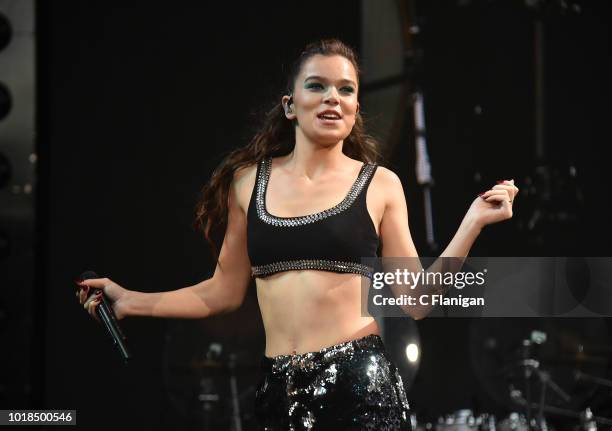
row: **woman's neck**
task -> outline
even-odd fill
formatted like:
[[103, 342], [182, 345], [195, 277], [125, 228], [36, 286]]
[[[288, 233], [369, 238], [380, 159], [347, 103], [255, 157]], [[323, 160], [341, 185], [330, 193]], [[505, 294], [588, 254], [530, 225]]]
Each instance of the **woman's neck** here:
[[346, 162], [348, 158], [342, 151], [343, 141], [333, 144], [327, 145], [313, 142], [296, 130], [296, 142], [293, 151], [287, 155], [283, 164], [285, 169], [290, 170], [293, 174], [314, 179], [322, 173], [341, 169], [346, 166]]

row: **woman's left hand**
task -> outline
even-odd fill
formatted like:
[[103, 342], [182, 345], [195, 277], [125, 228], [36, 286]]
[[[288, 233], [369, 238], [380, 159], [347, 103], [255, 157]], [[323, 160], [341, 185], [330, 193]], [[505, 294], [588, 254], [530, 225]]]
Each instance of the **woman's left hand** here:
[[512, 208], [515, 197], [519, 190], [514, 184], [514, 180], [505, 180], [500, 182], [492, 188], [483, 193], [476, 198], [471, 205], [468, 211], [467, 216], [474, 220], [481, 227], [511, 218], [513, 214]]

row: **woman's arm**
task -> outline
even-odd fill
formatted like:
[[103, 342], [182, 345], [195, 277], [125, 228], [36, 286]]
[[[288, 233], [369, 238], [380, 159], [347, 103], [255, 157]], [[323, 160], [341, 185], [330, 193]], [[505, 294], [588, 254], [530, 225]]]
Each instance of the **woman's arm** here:
[[[507, 202], [509, 198], [510, 202], [518, 189], [512, 185], [497, 185], [483, 195], [475, 200], [463, 219], [456, 233], [446, 248], [437, 260], [428, 268], [425, 272], [456, 272], [460, 270], [465, 259], [484, 225], [512, 217], [511, 207]], [[381, 222], [382, 257], [406, 257], [415, 259], [406, 259], [402, 264], [406, 263], [411, 266], [410, 271], [415, 272], [421, 272], [423, 268], [421, 264], [409, 230], [407, 205], [402, 185], [398, 175], [387, 169], [382, 169], [381, 182], [381, 189], [385, 190], [386, 196], [385, 208]], [[411, 316], [416, 320], [424, 318], [432, 309], [433, 305], [422, 305], [403, 306], [403, 311]], [[417, 297], [434, 293], [442, 294], [446, 291], [439, 290], [439, 286], [431, 286], [420, 283], [410, 289], [411, 295]], [[500, 206], [494, 205], [500, 202]]]
[[[101, 288], [111, 300], [116, 300], [112, 306], [118, 318], [129, 316], [143, 316], [173, 318], [203, 318], [232, 311], [238, 308], [242, 303], [251, 279], [251, 264], [247, 253], [246, 234], [246, 215], [239, 203], [239, 196], [245, 194], [244, 169], [235, 175], [231, 187], [228, 202], [228, 223], [219, 256], [219, 262], [212, 277], [192, 286], [169, 291], [150, 293], [127, 290], [107, 279], [98, 279], [86, 280], [87, 286]], [[95, 307], [91, 307], [90, 315]]]
[[217, 264], [213, 277], [205, 280], [195, 285], [168, 292], [150, 293], [134, 292], [126, 298], [128, 315], [141, 316], [187, 318], [203, 318], [236, 310], [242, 303], [251, 279], [251, 266], [247, 251], [246, 231], [247, 224], [246, 215], [239, 203], [239, 196], [245, 192], [245, 177], [246, 171], [242, 170], [234, 175], [234, 179], [230, 188], [228, 203], [228, 221], [225, 235], [219, 256], [219, 261], [221, 265]]

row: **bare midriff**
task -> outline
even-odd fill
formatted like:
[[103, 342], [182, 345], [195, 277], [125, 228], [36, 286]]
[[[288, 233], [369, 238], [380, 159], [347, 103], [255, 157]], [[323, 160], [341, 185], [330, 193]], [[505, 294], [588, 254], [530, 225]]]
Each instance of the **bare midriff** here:
[[375, 319], [362, 312], [361, 294], [362, 290], [362, 275], [313, 270], [293, 270], [278, 273], [264, 278], [256, 278], [257, 294], [265, 330], [266, 340], [265, 356], [272, 357], [279, 355], [313, 352], [336, 344], [360, 338], [370, 334], [381, 334]]

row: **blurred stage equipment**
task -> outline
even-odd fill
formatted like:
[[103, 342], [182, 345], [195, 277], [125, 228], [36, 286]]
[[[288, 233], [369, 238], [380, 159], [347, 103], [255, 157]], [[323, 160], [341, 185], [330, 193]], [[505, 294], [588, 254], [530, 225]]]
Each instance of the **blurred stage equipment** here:
[[37, 386], [36, 376], [31, 375], [32, 361], [40, 356], [41, 343], [35, 337], [34, 306], [33, 295], [35, 259], [34, 244], [36, 239], [34, 190], [36, 154], [35, 147], [35, 58], [34, 2], [30, 0], [0, 0], [0, 331], [3, 335], [3, 346], [11, 353], [0, 355], [0, 406], [24, 408], [31, 405], [33, 396], [32, 388]]
[[611, 390], [607, 394], [595, 393], [597, 386], [612, 387], [612, 381], [595, 376], [605, 373], [612, 351], [612, 347], [607, 342], [609, 336], [605, 323], [600, 319], [583, 319], [581, 327], [572, 322], [561, 320], [527, 319], [507, 321], [495, 319], [485, 325], [475, 321], [472, 327], [472, 357], [475, 369], [480, 371], [479, 379], [491, 396], [515, 412], [497, 424], [498, 429], [526, 429], [540, 431], [552, 429], [550, 419], [568, 418], [577, 428], [582, 429], [612, 425], [612, 419], [592, 414], [596, 409], [605, 407], [611, 398]]
[[246, 325], [239, 323], [249, 319], [256, 310], [255, 294], [250, 294], [245, 300], [245, 308], [233, 315], [218, 316], [200, 321], [177, 321], [168, 326], [166, 333], [163, 360], [163, 374], [165, 390], [170, 403], [170, 409], [176, 417], [176, 421], [182, 429], [215, 430], [220, 429], [234, 431], [255, 429], [254, 408], [255, 391], [261, 377], [260, 368], [260, 355], [253, 354], [263, 346], [260, 334], [261, 329], [256, 323]]
[[400, 373], [404, 384], [405, 390], [409, 391], [419, 370], [421, 357], [421, 342], [419, 330], [416, 323], [413, 319], [403, 318], [398, 318], [394, 319], [384, 319], [384, 330], [382, 337], [387, 351]]
[[[243, 412], [242, 405], [246, 412], [255, 399], [254, 386], [239, 385], [245, 373], [256, 374], [256, 370], [245, 359], [232, 352], [227, 351], [220, 342], [213, 341], [208, 344], [207, 351], [202, 355], [196, 354], [190, 359], [184, 358], [183, 363], [167, 363], [165, 369], [168, 394], [172, 399], [174, 407], [180, 407], [184, 414], [194, 418], [196, 422], [194, 428], [206, 430], [226, 429], [232, 431], [240, 431], [248, 429], [253, 425], [253, 418]], [[171, 361], [177, 361], [175, 356]]]
[[[421, 84], [422, 52], [418, 46], [418, 37], [421, 31], [416, 16], [416, 0], [403, 0], [398, 2], [380, 1], [371, 9], [367, 2], [362, 2], [363, 14], [369, 18], [364, 23], [364, 34], [370, 34], [376, 31], [379, 38], [364, 37], [362, 43], [365, 61], [366, 81], [362, 86], [370, 115], [378, 121], [371, 125], [375, 133], [383, 138], [388, 156], [400, 140], [400, 135], [408, 119], [412, 118], [413, 141], [415, 146], [415, 167], [409, 171], [416, 172], [416, 180], [422, 189], [425, 233], [429, 253], [435, 253], [439, 247], [435, 240], [431, 191], [434, 184], [428, 152], [426, 138], [424, 100]], [[376, 28], [384, 21], [386, 40], [380, 41], [381, 34]], [[381, 115], [385, 113], [394, 121], [388, 125]], [[395, 112], [383, 112], [390, 106], [396, 106]], [[385, 50], [379, 50], [381, 44], [385, 46]], [[395, 56], [389, 54], [395, 50]], [[394, 15], [399, 13], [399, 20]], [[388, 16], [393, 19], [384, 19]]]
[[487, 414], [474, 415], [473, 411], [470, 409], [460, 409], [451, 414], [439, 418], [438, 423], [436, 427], [436, 431], [495, 431], [495, 420], [494, 416]]
[[559, 229], [567, 229], [579, 221], [579, 211], [583, 202], [583, 194], [578, 181], [578, 169], [571, 160], [564, 163], [554, 163], [546, 148], [545, 121], [546, 115], [545, 92], [545, 61], [546, 47], [545, 43], [546, 19], [556, 15], [579, 14], [583, 11], [579, 3], [566, 0], [525, 0], [525, 4], [534, 14], [533, 47], [534, 51], [535, 141], [535, 150], [534, 159], [536, 164], [532, 173], [526, 177], [520, 187], [524, 197], [523, 216], [518, 221], [517, 226], [530, 234], [528, 238], [533, 239], [535, 247], [543, 247], [556, 237]]
[[[559, 152], [546, 134], [551, 128], [546, 119], [553, 120], [545, 102], [554, 99], [555, 95], [546, 93], [546, 88], [556, 88], [549, 83], [559, 80], [560, 75], [556, 70], [546, 68], [546, 60], [554, 55], [555, 45], [549, 54], [546, 43], [555, 43], [554, 38], [547, 34], [549, 27], [553, 29], [558, 26], [560, 17], [579, 19], [583, 13], [582, 2], [567, 0], [528, 0], [511, 2], [496, 0], [459, 0], [455, 3], [463, 10], [464, 15], [485, 16], [487, 10], [504, 7], [525, 12], [517, 16], [528, 20], [532, 36], [529, 46], [525, 45], [525, 50], [531, 50], [533, 83], [533, 135], [524, 138], [533, 142], [533, 153], [527, 154], [523, 162], [525, 169], [515, 181], [519, 188], [520, 210], [515, 215], [515, 222], [511, 226], [522, 233], [521, 240], [523, 252], [550, 256], [554, 253], [566, 254], [575, 249], [575, 242], [581, 240], [579, 232], [579, 223], [583, 218], [582, 210], [584, 198], [581, 182], [587, 166], [579, 166], [572, 157]], [[570, 77], [567, 86], [575, 86], [579, 78]], [[482, 165], [474, 175], [477, 182], [481, 180]], [[568, 248], [566, 252], [560, 250], [567, 244], [572, 244], [573, 248]], [[517, 21], [517, 28], [522, 27], [523, 21]], [[569, 62], [572, 53], [567, 52]], [[481, 110], [479, 105], [477, 111], [480, 116]], [[564, 233], [562, 236], [558, 234], [562, 229]]]
[[[601, 377], [606, 371], [612, 350], [606, 343], [610, 338], [604, 321], [584, 319], [584, 325], [548, 320], [506, 319], [486, 322], [473, 334], [471, 347], [474, 366], [482, 385], [492, 398], [509, 410], [508, 414], [497, 419], [493, 414], [462, 409], [442, 418], [436, 423], [420, 423], [415, 419], [415, 429], [443, 431], [492, 430], [498, 429], [503, 431], [552, 430], [554, 419], [567, 419], [567, 423], [573, 423], [575, 431], [602, 428], [609, 429], [611, 419], [593, 414], [603, 411], [612, 398], [612, 392], [596, 393], [596, 388], [607, 388], [610, 381]], [[433, 181], [425, 143], [425, 125], [422, 94], [419, 90], [419, 68], [423, 54], [416, 43], [423, 27], [415, 15], [415, 1], [405, 0], [394, 2], [383, 0], [374, 7], [368, 2], [362, 2], [363, 29], [362, 52], [365, 61], [363, 89], [368, 113], [377, 136], [383, 136], [389, 153], [400, 141], [400, 131], [411, 117], [414, 125], [417, 181], [423, 186], [425, 221], [430, 252], [436, 250], [430, 206]], [[579, 3], [565, 0], [527, 0], [515, 3], [517, 8], [532, 11], [533, 43], [524, 47], [533, 50], [534, 139], [533, 166], [530, 173], [516, 183], [521, 189], [521, 210], [516, 225], [540, 251], [562, 229], [573, 228], [580, 219], [580, 208], [584, 198], [578, 179], [579, 168], [572, 160], [554, 161], [553, 150], [546, 151], [545, 121], [545, 22], [553, 15], [581, 15], [582, 7]], [[491, 6], [496, 0], [458, 0], [458, 6]], [[398, 8], [400, 19], [393, 15], [393, 8]], [[385, 323], [385, 333], [391, 333], [389, 323]]]
[[[228, 354], [227, 363], [223, 362], [227, 359], [222, 356], [223, 348], [220, 343], [212, 342], [209, 345], [205, 358], [200, 360], [195, 359], [190, 364], [193, 369], [201, 370], [205, 372], [200, 379], [200, 392], [197, 399], [201, 402], [201, 414], [203, 430], [214, 429], [220, 422], [214, 418], [221, 413], [221, 409], [222, 398], [216, 385], [215, 373], [228, 373], [230, 390], [231, 410], [228, 429], [232, 431], [242, 431], [242, 422], [240, 414], [239, 397], [235, 372], [236, 368], [236, 354]], [[205, 371], [211, 370], [210, 374]]]
[[[554, 431], [555, 427], [550, 424], [552, 418], [563, 419], [566, 424], [572, 424], [572, 431], [597, 431], [597, 429], [611, 429], [612, 418], [594, 415], [590, 406], [585, 406], [586, 399], [583, 392], [576, 390], [568, 393], [552, 378], [553, 374], [564, 377], [566, 381], [579, 381], [591, 383], [595, 386], [612, 388], [612, 381], [585, 373], [579, 370], [584, 363], [607, 364], [612, 350], [612, 346], [605, 344], [585, 343], [569, 332], [551, 333], [553, 347], [548, 349], [544, 348], [550, 335], [540, 329], [533, 329], [519, 343], [517, 339], [505, 340], [498, 338], [485, 340], [488, 352], [478, 351], [474, 353], [497, 357], [502, 360], [503, 366], [486, 376], [491, 379], [502, 378], [510, 402], [507, 406], [515, 410], [498, 421], [494, 414], [483, 412], [477, 414], [470, 409], [462, 409], [438, 418], [437, 423], [419, 423], [416, 416], [413, 418], [416, 431]], [[589, 401], [599, 403], [600, 407], [608, 408], [612, 390], [600, 398], [589, 396]], [[561, 364], [562, 373], [553, 367], [556, 361]], [[596, 323], [588, 328], [588, 332], [599, 327]], [[496, 400], [504, 399], [499, 392]], [[475, 364], [477, 368], [487, 362]], [[500, 392], [504, 389], [502, 385], [497, 388]], [[547, 394], [555, 394], [555, 399]], [[548, 368], [544, 368], [543, 364], [548, 364]], [[578, 410], [577, 405], [583, 405]], [[601, 331], [594, 331], [600, 335]]]
[[435, 240], [433, 225], [433, 217], [431, 201], [431, 190], [434, 184], [434, 180], [432, 176], [426, 140], [425, 113], [421, 79], [422, 53], [417, 44], [421, 30], [416, 18], [416, 0], [410, 0], [405, 2], [399, 2], [401, 21], [404, 28], [403, 39], [405, 53], [404, 57], [405, 61], [404, 72], [406, 76], [406, 86], [411, 89], [411, 97], [413, 117], [413, 126], [416, 157], [416, 164], [415, 169], [417, 181], [422, 189], [426, 235], [427, 243], [431, 252], [438, 251], [438, 246]]

